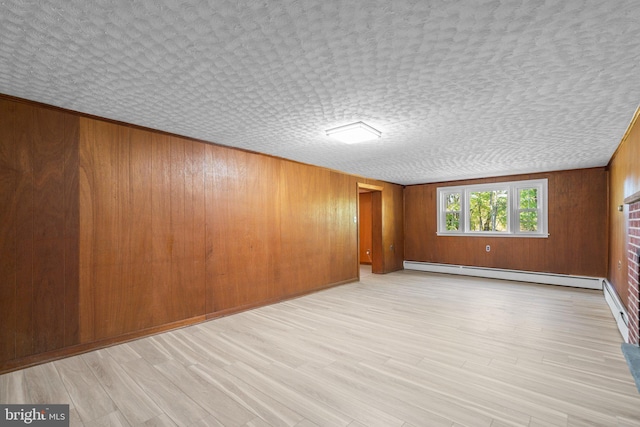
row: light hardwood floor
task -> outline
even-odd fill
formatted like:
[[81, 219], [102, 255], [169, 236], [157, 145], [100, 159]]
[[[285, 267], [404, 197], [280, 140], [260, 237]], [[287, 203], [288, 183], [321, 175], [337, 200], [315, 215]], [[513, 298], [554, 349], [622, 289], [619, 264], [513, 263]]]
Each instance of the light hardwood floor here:
[[362, 270], [361, 281], [281, 303], [0, 376], [0, 403], [70, 403], [72, 425], [109, 426], [351, 426], [640, 426], [640, 397], [620, 350], [621, 339], [601, 292], [559, 287], [406, 271], [380, 276]]

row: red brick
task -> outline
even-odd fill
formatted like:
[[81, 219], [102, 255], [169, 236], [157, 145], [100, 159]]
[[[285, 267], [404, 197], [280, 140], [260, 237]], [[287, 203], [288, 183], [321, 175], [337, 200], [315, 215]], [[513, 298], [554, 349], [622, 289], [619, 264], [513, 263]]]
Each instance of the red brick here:
[[640, 340], [640, 314], [639, 307], [640, 303], [639, 298], [640, 279], [639, 266], [640, 262], [639, 258], [640, 254], [640, 201], [629, 205], [628, 224], [628, 237], [629, 237], [627, 249], [628, 267], [628, 292], [629, 314], [629, 341], [634, 344], [638, 344]]

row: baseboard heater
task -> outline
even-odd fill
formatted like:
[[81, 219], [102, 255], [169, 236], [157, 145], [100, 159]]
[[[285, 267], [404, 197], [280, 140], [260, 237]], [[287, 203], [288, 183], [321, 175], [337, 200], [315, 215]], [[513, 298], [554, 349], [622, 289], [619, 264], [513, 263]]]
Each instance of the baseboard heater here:
[[613, 286], [605, 279], [602, 280], [603, 286], [603, 291], [605, 299], [611, 311], [616, 322], [621, 335], [625, 342], [629, 343], [629, 329], [628, 324], [629, 320], [626, 308], [621, 301], [617, 292]]
[[591, 277], [532, 272], [491, 268], [422, 262], [410, 261], [404, 261], [403, 265], [405, 269], [439, 273], [464, 275], [478, 277], [491, 278], [536, 283], [602, 290], [603, 288], [603, 279]]

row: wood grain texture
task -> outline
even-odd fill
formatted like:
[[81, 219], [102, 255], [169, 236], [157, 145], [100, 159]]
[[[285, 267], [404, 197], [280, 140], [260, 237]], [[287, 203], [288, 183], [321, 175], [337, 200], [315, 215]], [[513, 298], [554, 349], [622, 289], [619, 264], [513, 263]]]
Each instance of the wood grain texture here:
[[166, 321], [164, 318], [160, 319], [154, 318], [160, 313], [166, 313], [163, 303], [158, 300], [158, 296], [168, 298], [167, 294], [155, 288], [163, 289], [158, 282], [148, 279], [154, 277], [153, 270], [153, 236], [157, 230], [153, 226], [154, 211], [153, 206], [154, 195], [153, 188], [153, 150], [152, 133], [136, 129], [132, 129], [130, 135], [130, 161], [129, 166], [131, 215], [130, 220], [133, 226], [130, 230], [131, 240], [130, 246], [129, 275], [128, 280], [133, 291], [128, 294], [133, 306], [145, 306], [149, 308], [140, 311], [137, 315], [128, 318], [129, 324], [127, 329], [134, 330], [144, 329]]
[[34, 331], [33, 326], [34, 322], [33, 305], [34, 298], [33, 281], [34, 249], [35, 244], [34, 225], [34, 215], [35, 211], [34, 194], [33, 146], [34, 142], [31, 125], [35, 119], [33, 106], [17, 104], [14, 111], [13, 144], [15, 144], [16, 167], [19, 179], [16, 186], [14, 195], [16, 202], [16, 263], [15, 294], [16, 326], [15, 333], [16, 357], [23, 357], [34, 353]]
[[17, 217], [18, 201], [16, 195], [18, 183], [21, 178], [17, 160], [18, 159], [16, 149], [18, 145], [14, 135], [16, 126], [15, 121], [16, 104], [0, 99], [0, 198], [3, 202], [0, 206], [0, 281], [0, 322], [3, 326], [0, 330], [0, 361], [16, 358], [16, 332], [17, 322], [16, 299], [17, 247]]
[[40, 353], [59, 348], [64, 347], [65, 318], [64, 314], [65, 302], [65, 242], [64, 235], [65, 227], [64, 170], [65, 148], [65, 120], [58, 111], [45, 109], [34, 109], [36, 127], [32, 127], [33, 153], [33, 186], [34, 210], [32, 214], [34, 243], [33, 250], [34, 259], [32, 276], [33, 290], [33, 324], [34, 332], [33, 353]]
[[[97, 341], [183, 319], [252, 307], [355, 279], [357, 275], [357, 232], [352, 219], [356, 212], [356, 180], [349, 175], [275, 158], [97, 120], [83, 118], [81, 122], [81, 173], [82, 217], [87, 225], [81, 227], [81, 243], [90, 246], [81, 259], [82, 288], [86, 290], [87, 305], [94, 308], [93, 315], [82, 316], [84, 329], [94, 329], [86, 336]], [[389, 185], [396, 193], [402, 187]]]
[[385, 259], [384, 251], [385, 247], [383, 238], [384, 234], [383, 229], [383, 221], [382, 217], [383, 213], [383, 206], [382, 191], [375, 191], [371, 193], [371, 216], [372, 238], [372, 272], [378, 274], [384, 273]]
[[80, 118], [79, 127], [84, 130], [79, 133], [79, 196], [80, 202], [79, 218], [80, 232], [78, 237], [79, 249], [78, 324], [78, 338], [81, 343], [93, 342], [95, 338], [95, 312], [94, 308], [95, 294], [95, 271], [93, 267], [96, 254], [94, 244], [97, 223], [95, 206], [94, 205], [95, 189], [94, 174], [95, 164], [93, 150], [97, 144], [98, 134], [97, 130], [98, 122]]
[[333, 171], [330, 174], [330, 209], [328, 230], [330, 254], [328, 283], [342, 283], [354, 279], [358, 274], [358, 254], [357, 229], [358, 225], [352, 220], [356, 217], [357, 207], [357, 185], [353, 177]]
[[85, 284], [93, 295], [92, 305], [95, 311], [94, 339], [108, 338], [204, 314], [204, 239], [202, 231], [204, 222], [204, 160], [202, 144], [105, 122], [83, 121], [81, 131], [92, 141], [98, 139], [87, 154], [87, 168], [92, 176], [93, 187], [82, 191], [90, 194], [88, 211], [94, 212], [95, 226], [81, 230], [89, 236], [87, 243], [95, 255], [85, 267], [90, 269], [95, 285]]
[[[94, 239], [91, 243], [95, 250], [94, 264], [90, 266], [94, 271], [92, 287], [94, 293], [93, 308], [95, 319], [95, 339], [101, 339], [125, 333], [127, 324], [125, 319], [128, 310], [133, 309], [130, 305], [131, 299], [124, 288], [128, 284], [123, 276], [126, 262], [130, 256], [127, 235], [128, 225], [123, 220], [129, 207], [128, 195], [126, 188], [128, 181], [128, 129], [122, 129], [116, 125], [108, 123], [99, 123], [96, 127], [98, 137], [92, 151], [94, 158], [92, 198], [95, 224], [92, 232]], [[81, 126], [81, 135], [86, 132], [83, 120]], [[81, 234], [85, 231], [81, 227]]]
[[359, 194], [359, 255], [361, 264], [372, 264], [372, 222], [371, 197], [372, 193], [368, 192]]
[[[607, 270], [607, 213], [604, 207], [607, 203], [607, 171], [603, 168], [515, 176], [468, 181], [410, 186], [405, 189], [405, 255], [407, 260], [453, 264], [600, 277], [605, 277]], [[450, 236], [436, 236], [437, 226], [437, 210], [436, 189], [441, 186], [532, 179], [547, 178], [549, 191], [549, 238], [514, 238]], [[484, 247], [491, 244], [491, 252], [487, 253]]]
[[205, 241], [203, 237], [204, 219], [204, 154], [202, 144], [176, 137], [171, 137], [171, 242], [171, 295], [173, 320], [183, 319], [205, 314]]
[[[609, 201], [608, 205], [609, 219], [609, 240], [608, 279], [613, 285], [624, 304], [628, 307], [628, 266], [627, 243], [628, 221], [628, 205], [624, 205], [624, 199], [640, 190], [640, 138], [640, 121], [638, 117], [640, 113], [640, 108], [636, 113], [632, 122], [625, 136], [608, 165], [610, 175], [609, 182]], [[618, 211], [619, 205], [623, 205], [623, 212]]]
[[74, 171], [78, 151], [77, 120], [73, 115], [56, 109], [37, 107], [29, 103], [0, 99], [0, 190], [3, 202], [0, 208], [0, 220], [2, 224], [0, 279], [2, 291], [0, 306], [3, 327], [0, 336], [0, 362], [56, 350], [76, 341], [77, 321], [77, 297], [78, 211], [79, 207], [77, 175]]
[[382, 212], [381, 216], [382, 224], [382, 238], [383, 258], [384, 262], [383, 273], [387, 273], [403, 269], [403, 262], [405, 258], [404, 251], [404, 209], [403, 205], [404, 197], [404, 190], [401, 186], [385, 184], [381, 193], [382, 199]]
[[281, 228], [281, 258], [278, 266], [277, 277], [284, 295], [292, 295], [308, 289], [314, 289], [328, 283], [330, 254], [330, 237], [331, 232], [329, 218], [330, 194], [328, 190], [330, 182], [330, 172], [319, 168], [309, 168], [304, 165], [291, 162], [283, 162], [281, 166], [280, 190], [281, 224], [286, 225]]
[[269, 306], [17, 372], [0, 375], [0, 403], [68, 402], [76, 415], [71, 426], [95, 425], [346, 426], [562, 426], [640, 426], [640, 398], [619, 347], [622, 341], [600, 291], [406, 271], [383, 275], [370, 274], [361, 268], [361, 281]]
[[372, 263], [372, 272], [379, 274], [383, 274], [403, 269], [404, 251], [404, 208], [403, 204], [405, 187], [366, 179], [358, 179], [357, 185], [362, 188], [372, 190], [372, 248], [373, 252]]
[[64, 206], [64, 294], [64, 347], [72, 346], [80, 343], [79, 298], [80, 246], [79, 242], [80, 232], [80, 205], [79, 182], [79, 119], [71, 114], [66, 114], [65, 119], [64, 172], [64, 186], [63, 190]]
[[[107, 345], [122, 340], [286, 299], [357, 279], [357, 192], [357, 178], [343, 173], [207, 143], [1, 96], [2, 113], [0, 135], [0, 192], [7, 201], [0, 210], [2, 226], [0, 277], [9, 286], [3, 286], [0, 310], [2, 321], [0, 360], [0, 371]], [[390, 203], [401, 209], [401, 186], [365, 180], [383, 190], [383, 205]], [[396, 219], [379, 219], [385, 230], [380, 239], [396, 243], [402, 239]], [[383, 260], [383, 268], [402, 268], [400, 264]], [[380, 215], [395, 214], [387, 205]]]
[[264, 158], [251, 154], [208, 145], [209, 168], [207, 172], [207, 215], [206, 228], [208, 233], [207, 250], [207, 287], [207, 313], [246, 305], [276, 297], [281, 293], [276, 287], [276, 265], [278, 261], [280, 232], [278, 186], [273, 184], [279, 182], [280, 160]]

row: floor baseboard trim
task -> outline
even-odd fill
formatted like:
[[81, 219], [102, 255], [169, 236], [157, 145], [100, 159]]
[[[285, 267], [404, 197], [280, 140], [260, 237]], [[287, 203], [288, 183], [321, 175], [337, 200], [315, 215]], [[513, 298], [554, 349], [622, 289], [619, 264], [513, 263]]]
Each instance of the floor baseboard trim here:
[[628, 315], [626, 308], [621, 301], [617, 292], [611, 283], [607, 280], [603, 278], [603, 291], [605, 299], [616, 322], [619, 331], [626, 344], [629, 342]]
[[411, 261], [404, 261], [404, 268], [408, 270], [412, 270], [479, 277], [518, 281], [563, 286], [602, 290], [602, 278], [544, 273], [502, 269], [445, 264]]

